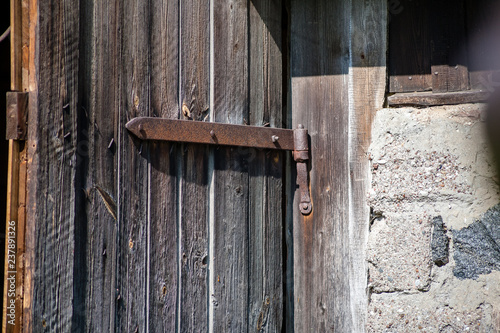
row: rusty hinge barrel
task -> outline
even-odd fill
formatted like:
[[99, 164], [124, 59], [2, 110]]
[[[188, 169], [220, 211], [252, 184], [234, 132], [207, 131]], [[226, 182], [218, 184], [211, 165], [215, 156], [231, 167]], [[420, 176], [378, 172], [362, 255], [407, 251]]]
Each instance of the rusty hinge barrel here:
[[297, 182], [301, 194], [300, 205], [301, 214], [307, 215], [313, 210], [309, 192], [308, 181], [308, 173], [309, 147], [307, 130], [301, 125], [295, 130], [276, 128], [227, 124], [211, 122], [192, 121], [147, 117], [139, 117], [131, 119], [125, 126], [130, 132], [140, 139], [145, 140], [151, 140], [196, 143], [219, 145], [286, 150], [293, 151], [294, 159], [297, 163]]
[[26, 140], [26, 128], [28, 100], [28, 93], [24, 92], [7, 92], [6, 98], [7, 100], [6, 128], [6, 140]]
[[308, 132], [303, 126], [299, 124], [297, 129], [294, 132], [294, 146], [293, 157], [297, 164], [297, 183], [299, 186], [300, 194], [301, 194], [299, 207], [302, 214], [307, 215], [312, 212], [312, 205], [310, 197], [310, 193], [308, 185], [308, 167], [307, 162], [309, 159], [309, 151]]

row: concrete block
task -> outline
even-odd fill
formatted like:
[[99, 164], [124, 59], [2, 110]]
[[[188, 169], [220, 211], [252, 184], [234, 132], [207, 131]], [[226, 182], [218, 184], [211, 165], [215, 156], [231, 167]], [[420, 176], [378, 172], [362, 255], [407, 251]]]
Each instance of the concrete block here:
[[490, 306], [481, 306], [472, 310], [460, 310], [438, 304], [428, 295], [424, 293], [413, 295], [399, 295], [396, 297], [392, 294], [373, 295], [369, 305], [368, 316], [368, 322], [366, 331], [375, 333], [392, 332], [396, 333], [407, 332], [452, 332], [456, 333], [461, 332], [495, 332], [494, 327], [490, 322], [491, 310]]
[[369, 288], [375, 293], [402, 291], [412, 291], [425, 290], [429, 289], [431, 266], [432, 266], [430, 246], [431, 234], [431, 224], [429, 218], [416, 216], [397, 214], [390, 214], [376, 220], [372, 226], [367, 251], [367, 256], [369, 264]]

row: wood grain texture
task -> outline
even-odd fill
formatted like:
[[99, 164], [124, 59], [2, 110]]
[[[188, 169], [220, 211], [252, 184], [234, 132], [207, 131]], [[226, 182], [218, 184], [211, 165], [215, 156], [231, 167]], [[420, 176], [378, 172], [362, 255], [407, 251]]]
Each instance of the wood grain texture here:
[[419, 91], [431, 90], [432, 86], [431, 67], [430, 59], [431, 55], [430, 41], [432, 32], [430, 28], [431, 25], [429, 11], [433, 6], [428, 0], [422, 1], [405, 0], [403, 1], [390, 1], [389, 6], [389, 48], [388, 55], [389, 59], [388, 63], [389, 67], [390, 83], [389, 91], [394, 92]]
[[[30, 187], [28, 217], [33, 219], [27, 237], [27, 289], [25, 326], [31, 331], [165, 331], [206, 331], [210, 318], [214, 331], [256, 330], [270, 332], [281, 331], [283, 311], [282, 272], [282, 193], [283, 153], [243, 150], [139, 141], [125, 131], [125, 123], [133, 117], [145, 116], [245, 124], [283, 126], [283, 97], [281, 21], [281, 1], [228, 1], [215, 3], [214, 44], [210, 45], [210, 7], [200, 0], [178, 1], [127, 1], [123, 2], [82, 0], [59, 6], [54, 2], [35, 5], [43, 19], [31, 32], [35, 39], [45, 36], [32, 56], [34, 77], [30, 87], [35, 92], [30, 107], [28, 181]], [[215, 276], [214, 296], [208, 294], [209, 244], [208, 223], [213, 221]], [[215, 80], [210, 82], [210, 47], [215, 50], [213, 71]], [[208, 201], [214, 201], [215, 220], [209, 222]], [[109, 210], [109, 200], [117, 205], [117, 220]], [[215, 163], [214, 176], [210, 178], [210, 153]], [[209, 107], [211, 97], [215, 101], [212, 120]], [[214, 198], [209, 195], [210, 180], [214, 185]], [[208, 317], [209, 304], [214, 307], [213, 318]], [[215, 87], [210, 97], [210, 83]], [[38, 23], [37, 11], [32, 18]]]
[[150, 108], [150, 84], [149, 80], [150, 66], [150, 45], [149, 38], [151, 30], [149, 22], [151, 8], [149, 2], [124, 1], [119, 11], [121, 47], [121, 54], [119, 66], [119, 74], [118, 137], [118, 233], [118, 248], [117, 280], [116, 331], [145, 331], [147, 326], [147, 278], [148, 230], [149, 168], [147, 160], [147, 142], [138, 142], [128, 134], [124, 127], [125, 123], [131, 118], [139, 116], [148, 116]]
[[33, 62], [29, 72], [34, 78], [30, 85], [30, 123], [27, 143], [29, 147], [28, 172], [28, 203], [26, 245], [26, 265], [27, 275], [25, 287], [28, 295], [25, 299], [25, 309], [26, 313], [23, 330], [29, 331], [71, 331], [74, 312], [73, 291], [75, 232], [75, 200], [76, 146], [77, 141], [76, 126], [78, 105], [79, 1], [69, 1], [57, 6], [50, 2], [35, 4], [29, 9], [38, 12], [32, 15], [34, 30], [29, 38], [36, 38], [38, 47], [30, 57]]
[[[20, 236], [18, 231], [19, 223], [18, 205], [19, 201], [19, 178], [20, 172], [19, 147], [19, 141], [15, 140], [9, 140], [8, 161], [7, 179], [6, 226], [5, 233], [6, 237], [5, 246], [4, 280], [3, 293], [2, 332], [12, 332], [19, 331], [20, 321], [18, 304], [14, 305], [14, 314], [13, 318], [6, 316], [10, 311], [7, 307], [11, 305], [11, 302], [20, 303], [16, 301], [16, 296], [9, 291], [12, 277], [15, 282], [15, 289], [23, 287], [19, 285], [21, 281], [17, 278], [16, 269], [21, 269], [21, 266], [19, 265], [18, 248], [17, 244]], [[15, 239], [16, 243], [16, 248], [9, 247], [9, 243], [8, 239]], [[15, 221], [15, 228], [9, 230], [9, 221]], [[15, 269], [9, 268], [9, 263], [12, 263], [12, 257], [17, 267]], [[14, 231], [16, 237], [9, 237], [9, 231]], [[18, 314], [17, 319], [15, 314]]]
[[[182, 172], [180, 176], [180, 198], [181, 208], [179, 225], [181, 229], [180, 233], [179, 262], [180, 273], [179, 308], [180, 332], [198, 332], [206, 331], [208, 326], [207, 306], [208, 302], [208, 221], [209, 189], [208, 185], [209, 169], [208, 162], [209, 147], [202, 145], [187, 144], [182, 146], [178, 159], [182, 161]], [[188, 114], [182, 113], [181, 117], [198, 121], [209, 121], [210, 87], [210, 8], [205, 1], [197, 0], [190, 0], [181, 2], [180, 28], [181, 72], [180, 93], [181, 103], [183, 111], [189, 110]]]
[[[177, 161], [181, 156], [177, 145], [164, 142], [150, 142], [149, 147], [150, 177], [149, 194], [150, 198], [149, 217], [149, 287], [148, 328], [150, 332], [175, 332], [178, 322], [177, 312], [179, 279], [178, 248], [178, 210], [179, 204], [177, 195], [178, 191], [178, 178]], [[152, 1], [151, 6], [151, 37], [150, 45], [151, 49], [150, 96], [150, 116], [175, 119], [179, 116], [179, 1]]]
[[[432, 26], [431, 30], [433, 34], [430, 36], [431, 44], [431, 63], [432, 91], [437, 93], [451, 91], [460, 91], [469, 89], [469, 81], [467, 67], [467, 59], [465, 49], [460, 50], [458, 45], [464, 45], [466, 35], [465, 22], [464, 1], [458, 1], [451, 7], [447, 1], [440, 0], [432, 2], [433, 10], [426, 13], [430, 18]], [[442, 13], [447, 13], [443, 17]]]
[[[26, 145], [17, 141], [9, 140], [8, 144], [6, 194], [6, 212], [5, 247], [3, 299], [2, 324], [2, 332], [21, 332], [22, 328], [23, 292], [23, 284], [24, 274], [23, 257], [25, 248], [24, 243], [24, 235], [26, 219], [25, 211], [26, 207]], [[10, 72], [10, 90], [15, 91], [26, 91], [27, 83], [23, 81], [24, 56], [28, 48], [26, 26], [28, 19], [27, 15], [23, 15], [23, 9], [22, 2], [18, 0], [10, 0], [10, 7]], [[15, 249], [9, 248], [9, 233], [14, 229], [9, 229], [9, 221], [15, 221]], [[15, 316], [7, 318], [7, 308], [13, 300], [15, 304]], [[13, 277], [15, 281], [15, 293], [9, 292], [9, 284]], [[15, 269], [9, 266], [9, 259], [12, 264], [12, 258], [15, 258]]]
[[[119, 8], [109, 1], [95, 2], [82, 0], [80, 58], [80, 89], [81, 93], [78, 126], [77, 166], [79, 171], [76, 182], [77, 196], [77, 232], [79, 236], [76, 243], [75, 274], [75, 300], [78, 309], [74, 317], [75, 326], [87, 331], [110, 331], [114, 326], [116, 291], [117, 222], [107, 209], [105, 201], [99, 191], [104, 191], [116, 204], [117, 196], [117, 160], [116, 149], [118, 141], [117, 124], [118, 120], [116, 111], [110, 114], [109, 110], [118, 110], [118, 63], [119, 41], [117, 37]], [[94, 309], [107, 309], [107, 311], [98, 311]], [[110, 146], [112, 139], [114, 144]]]
[[[214, 170], [213, 177], [215, 198], [214, 199], [214, 238], [213, 269], [214, 282], [212, 302], [213, 306], [213, 330], [219, 332], [247, 331], [249, 324], [248, 320], [249, 306], [248, 298], [249, 278], [249, 231], [248, 227], [249, 209], [249, 185], [248, 162], [245, 156], [236, 148], [217, 148], [214, 153]], [[215, 53], [214, 58], [214, 121], [226, 123], [243, 124], [249, 120], [249, 106], [248, 25], [247, 1], [225, 1], [214, 2], [214, 27], [213, 36]]]
[[311, 141], [310, 186], [314, 212], [304, 218], [298, 209], [299, 193], [295, 192], [293, 238], [294, 264], [294, 326], [296, 332], [323, 332], [328, 331], [351, 332], [353, 328], [350, 291], [349, 232], [349, 201], [348, 188], [349, 180], [348, 157], [348, 82], [344, 79], [349, 69], [349, 22], [350, 2], [335, 2], [319, 0], [306, 2], [293, 0], [291, 4], [291, 67], [293, 128], [302, 123], [308, 129]]
[[[248, 149], [249, 187], [249, 246], [248, 250], [249, 258], [249, 305], [248, 332], [281, 332], [283, 317], [283, 267], [282, 263], [283, 251], [282, 235], [283, 215], [283, 166], [285, 153], [265, 150]], [[282, 25], [282, 1], [253, 0], [249, 6], [249, 82], [250, 96], [249, 103], [250, 109], [249, 120], [250, 124], [259, 126], [282, 127], [285, 123], [283, 116], [283, 81], [287, 72], [283, 73], [283, 46], [281, 33]]]
[[369, 0], [352, 0], [352, 6], [350, 31], [351, 51], [351, 65], [349, 76], [349, 147], [349, 180], [350, 184], [349, 195], [350, 204], [349, 217], [349, 244], [343, 245], [349, 247], [348, 261], [349, 267], [350, 296], [352, 324], [351, 332], [365, 332], [366, 317], [368, 301], [367, 286], [368, 275], [365, 257], [369, 230], [370, 210], [367, 201], [366, 194], [371, 185], [367, 152], [371, 141], [371, 128], [376, 111], [382, 108], [384, 104], [386, 84], [387, 7], [385, 1]]
[[425, 106], [444, 105], [486, 102], [490, 96], [490, 92], [478, 90], [470, 90], [468, 91], [457, 92], [439, 93], [422, 92], [420, 93], [405, 93], [395, 94], [388, 97], [388, 103], [390, 106], [413, 105]]
[[38, 64], [38, 56], [37, 52], [33, 46], [37, 42], [39, 32], [38, 5], [38, 0], [30, 0], [28, 3], [28, 10], [26, 16], [30, 20], [27, 46], [27, 65], [26, 69], [29, 74], [26, 84], [30, 93], [29, 100], [29, 115], [26, 144], [27, 156], [27, 164], [26, 187], [30, 189], [27, 193], [26, 200], [25, 252], [24, 261], [24, 277], [23, 310], [22, 327], [25, 332], [33, 332], [34, 298], [35, 268], [36, 224], [35, 218], [37, 210], [37, 196], [38, 186], [37, 182], [40, 171], [38, 168], [39, 158], [37, 151], [36, 139], [38, 135], [38, 122], [33, 121], [38, 113]]

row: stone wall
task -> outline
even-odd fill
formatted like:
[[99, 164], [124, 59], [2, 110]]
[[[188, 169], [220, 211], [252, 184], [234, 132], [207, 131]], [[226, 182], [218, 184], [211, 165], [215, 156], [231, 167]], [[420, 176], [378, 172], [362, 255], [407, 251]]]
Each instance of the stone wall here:
[[484, 132], [484, 104], [465, 105], [425, 108], [395, 108], [379, 110], [374, 120], [370, 153], [372, 185], [368, 195], [372, 211], [367, 258], [369, 265], [369, 287], [368, 332], [500, 332], [500, 206], [496, 206], [500, 201], [498, 179], [495, 175]]

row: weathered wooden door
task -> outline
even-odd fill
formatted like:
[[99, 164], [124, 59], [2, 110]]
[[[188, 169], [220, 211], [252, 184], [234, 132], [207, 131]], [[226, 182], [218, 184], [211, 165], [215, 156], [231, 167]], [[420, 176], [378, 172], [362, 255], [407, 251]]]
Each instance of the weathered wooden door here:
[[[285, 87], [286, 73], [283, 69], [283, 9], [281, 1], [163, 1], [81, 1], [62, 2], [55, 6], [42, 6], [38, 28], [43, 39], [38, 57], [39, 75], [37, 115], [30, 129], [38, 160], [31, 179], [48, 192], [48, 198], [32, 191], [35, 245], [32, 322], [33, 331], [68, 331], [76, 328], [88, 331], [158, 332], [189, 331], [240, 332], [250, 330], [281, 331], [283, 317], [283, 175], [286, 159], [285, 153], [233, 148], [209, 148], [202, 145], [138, 141], [123, 127], [130, 118], [142, 116], [276, 127], [286, 126]], [[47, 257], [39, 254], [46, 249]]]
[[[286, 332], [362, 331], [366, 306], [366, 272], [363, 255], [369, 217], [363, 194], [367, 179], [365, 157], [372, 111], [383, 96], [385, 51], [377, 55], [373, 43], [384, 44], [385, 2], [379, 1], [185, 0], [105, 0], [31, 1], [29, 69], [28, 183], [23, 325], [25, 331], [156, 332], [244, 332], [249, 331]], [[310, 131], [311, 150], [310, 185], [314, 209], [306, 218], [298, 210], [293, 161], [288, 153], [264, 150], [139, 141], [125, 130], [126, 121], [138, 116], [291, 128], [302, 122]]]

